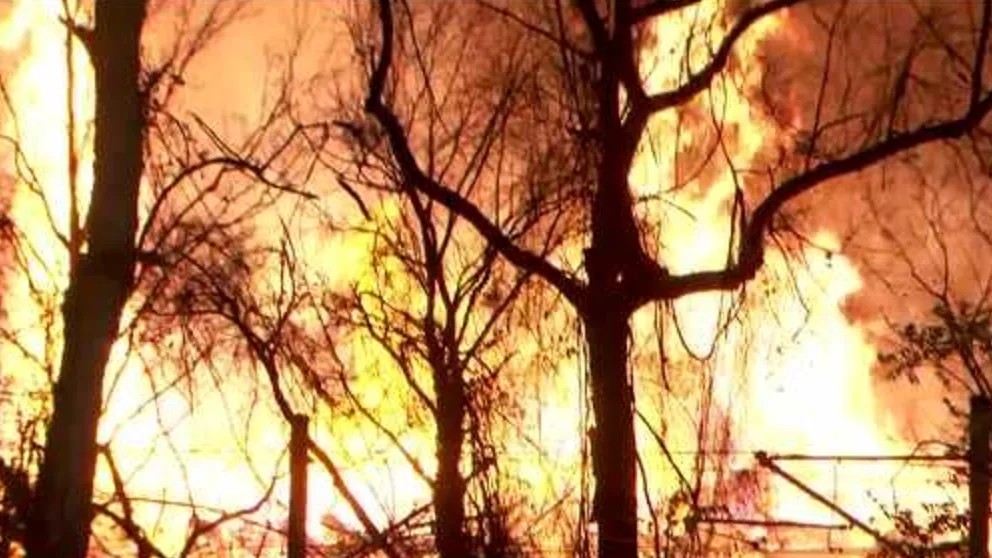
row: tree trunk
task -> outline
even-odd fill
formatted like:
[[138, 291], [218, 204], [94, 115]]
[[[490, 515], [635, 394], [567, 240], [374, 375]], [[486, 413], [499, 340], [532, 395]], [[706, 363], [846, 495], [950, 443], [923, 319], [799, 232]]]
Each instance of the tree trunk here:
[[598, 557], [603, 558], [637, 558], [636, 442], [634, 436], [634, 416], [632, 388], [628, 380], [627, 361], [628, 316], [626, 312], [609, 304], [604, 304], [583, 318], [589, 352], [593, 407], [596, 426], [591, 438], [591, 446], [595, 484], [593, 515], [598, 527]]
[[463, 427], [465, 412], [464, 385], [457, 373], [447, 380], [436, 375], [437, 397], [436, 421], [437, 425], [436, 452], [438, 462], [434, 489], [435, 527], [436, 547], [441, 558], [462, 558], [470, 555], [464, 526], [465, 520], [464, 498], [465, 494], [465, 482], [461, 475], [459, 468], [464, 436]]
[[86, 229], [88, 249], [72, 272], [63, 305], [64, 341], [59, 378], [55, 386], [52, 416], [30, 514], [27, 547], [29, 557], [81, 558], [86, 555], [92, 515], [92, 493], [97, 452], [96, 435], [101, 408], [104, 372], [112, 345], [117, 337], [121, 313], [133, 286], [138, 193], [143, 164], [143, 109], [139, 81], [140, 68], [139, 53], [140, 34], [145, 15], [145, 0], [101, 0], [96, 3], [95, 25], [89, 45], [96, 79], [96, 95], [94, 183]]

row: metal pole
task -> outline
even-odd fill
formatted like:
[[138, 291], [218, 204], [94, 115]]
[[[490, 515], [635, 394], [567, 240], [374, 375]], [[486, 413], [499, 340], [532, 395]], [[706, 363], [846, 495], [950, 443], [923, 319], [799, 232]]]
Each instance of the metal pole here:
[[772, 471], [809, 496], [846, 520], [852, 525], [872, 536], [878, 543], [898, 556], [909, 556], [909, 552], [898, 543], [887, 538], [878, 531], [832, 502], [780, 467], [764, 452], [759, 451], [755, 455], [758, 464]]

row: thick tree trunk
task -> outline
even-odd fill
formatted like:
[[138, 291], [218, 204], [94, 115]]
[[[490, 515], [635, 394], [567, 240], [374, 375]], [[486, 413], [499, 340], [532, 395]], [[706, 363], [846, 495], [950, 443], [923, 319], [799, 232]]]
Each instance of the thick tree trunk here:
[[[628, 352], [629, 320], [634, 307], [631, 296], [643, 274], [651, 270], [640, 246], [627, 180], [631, 154], [618, 146], [607, 145], [599, 168], [598, 185], [593, 207], [592, 245], [585, 253], [585, 266], [589, 277], [588, 306], [582, 313], [588, 347], [594, 417], [596, 425], [591, 444], [595, 483], [593, 517], [598, 527], [598, 558], [637, 558], [636, 443], [634, 433], [633, 393], [628, 374]], [[603, 102], [610, 102], [610, 94], [605, 94]], [[608, 113], [603, 120], [610, 123]]]
[[437, 400], [436, 419], [437, 423], [436, 454], [438, 462], [433, 496], [435, 512], [435, 544], [441, 558], [456, 558], [467, 557], [469, 553], [465, 528], [465, 511], [464, 507], [465, 483], [459, 468], [464, 436], [463, 425], [465, 414], [465, 402], [464, 385], [460, 377], [446, 379], [436, 378], [442, 380], [437, 383]]
[[134, 240], [137, 224], [137, 201], [143, 162], [143, 111], [139, 80], [139, 52], [140, 34], [145, 15], [145, 0], [99, 0], [96, 5], [95, 24], [90, 47], [96, 82], [96, 95], [94, 184], [86, 230], [88, 249], [73, 272], [64, 302], [64, 343], [60, 373], [55, 388], [52, 416], [30, 513], [27, 549], [29, 557], [83, 558], [86, 554], [92, 516], [92, 493], [97, 452], [96, 435], [101, 408], [104, 372], [112, 344], [117, 336], [122, 310], [132, 288], [135, 262]]
[[596, 427], [592, 435], [591, 446], [595, 484], [593, 517], [598, 527], [598, 557], [603, 558], [637, 558], [636, 442], [634, 436], [634, 415], [632, 391], [627, 372], [627, 360], [628, 314], [621, 309], [602, 305], [585, 317], [585, 328], [589, 351], [593, 406]]

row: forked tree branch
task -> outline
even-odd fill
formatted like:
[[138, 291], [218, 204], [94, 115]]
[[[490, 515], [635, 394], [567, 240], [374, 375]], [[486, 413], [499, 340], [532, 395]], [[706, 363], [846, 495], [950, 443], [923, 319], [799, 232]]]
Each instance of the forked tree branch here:
[[657, 281], [638, 298], [638, 304], [661, 299], [672, 299], [696, 292], [734, 289], [754, 277], [764, 261], [764, 235], [769, 230], [776, 215], [790, 201], [833, 179], [853, 174], [889, 158], [930, 143], [961, 138], [980, 125], [992, 110], [992, 93], [977, 103], [961, 118], [934, 125], [920, 127], [912, 131], [893, 136], [870, 147], [843, 158], [821, 164], [780, 184], [758, 205], [745, 229], [737, 261], [724, 269], [666, 276]]
[[[923, 125], [913, 130], [889, 136], [871, 146], [844, 157], [823, 163], [782, 182], [760, 202], [744, 228], [736, 260], [724, 268], [673, 275], [662, 273], [632, 282], [627, 296], [633, 308], [657, 300], [669, 300], [697, 292], [735, 289], [754, 277], [764, 262], [764, 236], [771, 228], [776, 215], [792, 200], [831, 180], [859, 172], [892, 157], [934, 142], [959, 139], [977, 128], [992, 110], [992, 95], [978, 93], [965, 113], [959, 118], [937, 124]], [[382, 99], [393, 53], [393, 26], [390, 0], [378, 0], [383, 43], [381, 55], [374, 68], [365, 107], [384, 128], [394, 154], [410, 186], [469, 221], [491, 246], [512, 263], [543, 278], [556, 288], [581, 311], [586, 307], [586, 287], [544, 259], [520, 247], [470, 201], [428, 177], [420, 168], [413, 154], [401, 123]], [[715, 76], [725, 69], [738, 39], [753, 25], [766, 15], [796, 5], [804, 0], [772, 0], [747, 11], [737, 21], [722, 41], [711, 61], [684, 84], [673, 90], [645, 97], [624, 124], [624, 133], [641, 130], [652, 113], [688, 102], [711, 84]], [[592, 19], [592, 33], [598, 49], [612, 39], [602, 36], [605, 28], [590, 4], [576, 0], [587, 22]], [[987, 31], [979, 38], [980, 48], [987, 47]]]
[[409, 187], [414, 188], [431, 199], [441, 204], [473, 225], [483, 238], [504, 257], [515, 265], [539, 276], [550, 283], [576, 307], [585, 307], [585, 296], [582, 284], [543, 258], [517, 245], [473, 203], [458, 193], [437, 182], [422, 170], [413, 153], [402, 125], [397, 117], [383, 101], [386, 79], [392, 62], [393, 50], [393, 25], [391, 0], [379, 0], [379, 16], [382, 27], [382, 51], [371, 76], [365, 109], [374, 116], [385, 131], [391, 149]]
[[635, 105], [630, 120], [630, 126], [642, 128], [651, 114], [676, 106], [681, 105], [691, 100], [709, 87], [716, 76], [726, 68], [738, 40], [760, 20], [766, 16], [801, 3], [806, 0], [772, 0], [748, 10], [740, 16], [722, 40], [709, 63], [698, 72], [689, 76], [688, 80], [677, 88], [647, 96], [645, 104]]
[[[228, 287], [229, 278], [218, 277], [216, 273], [188, 257], [189, 262], [200, 274], [208, 285], [211, 306], [207, 312], [227, 321], [238, 333], [250, 353], [262, 367], [271, 388], [274, 401], [285, 421], [290, 424], [296, 413], [280, 381], [283, 374], [277, 359], [277, 347], [261, 333], [255, 330], [245, 312], [245, 308], [257, 308], [255, 301], [246, 293], [244, 298]], [[315, 456], [330, 476], [334, 487], [343, 498], [365, 531], [368, 538], [390, 558], [403, 558], [401, 554], [376, 525], [354, 493], [350, 489], [340, 469], [331, 458], [309, 435], [307, 441], [308, 454]], [[283, 322], [287, 317], [280, 314], [275, 322]]]

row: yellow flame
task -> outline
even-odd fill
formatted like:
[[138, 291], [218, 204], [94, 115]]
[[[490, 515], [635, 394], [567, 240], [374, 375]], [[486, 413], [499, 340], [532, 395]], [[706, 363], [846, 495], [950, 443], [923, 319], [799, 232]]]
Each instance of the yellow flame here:
[[[750, 451], [828, 455], [889, 455], [909, 452], [912, 446], [900, 437], [885, 409], [876, 400], [871, 377], [877, 354], [858, 324], [851, 322], [842, 311], [845, 300], [863, 286], [857, 268], [839, 251], [840, 245], [830, 231], [818, 231], [801, 254], [787, 256], [772, 247], [764, 269], [748, 289], [744, 315], [720, 330], [733, 294], [696, 294], [674, 302], [674, 315], [687, 351], [706, 355], [720, 339], [712, 358], [715, 402], [731, 420], [732, 454], [726, 458], [734, 470], [755, 467]], [[679, 128], [682, 114], [713, 114], [724, 132], [731, 159], [738, 168], [748, 168], [774, 138], [776, 126], [751, 107], [744, 94], [759, 84], [761, 69], [756, 53], [762, 38], [788, 27], [787, 16], [765, 17], [741, 39], [729, 67], [736, 68], [734, 85], [721, 82], [686, 108], [662, 113], [651, 122], [651, 135], [658, 144], [672, 146], [666, 151], [644, 150], [630, 176], [637, 194], [666, 196], [680, 211], [666, 211], [659, 217], [662, 261], [676, 273], [721, 268], [727, 263], [731, 230], [730, 208], [740, 179], [717, 153], [717, 170], [673, 192], [664, 189], [678, 173], [676, 156], [714, 138], [694, 137], [698, 130]], [[922, 471], [899, 472], [901, 464], [885, 464], [857, 469], [858, 478], [837, 480], [837, 466], [786, 464], [787, 468], [825, 496], [864, 521], [881, 513], [870, 492], [900, 476], [899, 485], [912, 487], [914, 503], [940, 499]], [[696, 37], [685, 62], [682, 58], [689, 35], [700, 32], [693, 23], [710, 21], [723, 4], [711, 2], [658, 22], [654, 34], [659, 40], [645, 56], [650, 90], [670, 89], [685, 79], [686, 67], [696, 70], [708, 59], [708, 51]], [[837, 524], [839, 517], [776, 477], [770, 483], [770, 516], [780, 519]], [[635, 335], [646, 344], [653, 334], [650, 311], [635, 316]], [[656, 456], [648, 470], [666, 471], [655, 481], [671, 490], [675, 485], [668, 464]], [[669, 443], [681, 443], [697, 452], [694, 432], [669, 431]], [[846, 538], [836, 534], [834, 540], [869, 547], [874, 541], [865, 533], [853, 532]], [[669, 411], [647, 408], [646, 415], [673, 418]], [[640, 447], [652, 447], [653, 440], [641, 431]], [[876, 525], [883, 532], [893, 526], [882, 522]]]
[[[732, 421], [733, 446], [746, 452], [731, 458], [731, 467], [740, 470], [754, 466], [748, 450], [828, 454], [882, 454], [906, 450], [874, 396], [870, 373], [877, 354], [858, 326], [846, 318], [841, 305], [862, 287], [857, 269], [841, 253], [825, 258], [824, 250], [836, 252], [839, 244], [829, 231], [820, 231], [803, 254], [809, 266], [797, 272], [794, 288], [785, 256], [772, 250], [760, 280], [768, 283], [767, 294], [750, 289], [747, 318], [728, 327], [714, 357], [714, 402]], [[65, 31], [60, 0], [19, 0], [0, 23], [0, 52], [20, 60], [6, 85], [17, 121], [4, 114], [3, 134], [16, 136], [36, 178], [40, 195], [21, 179], [12, 202], [11, 215], [33, 247], [26, 274], [9, 278], [3, 302], [18, 342], [40, 361], [58, 363], [58, 300], [67, 283], [68, 257], [56, 234], [68, 237], [69, 208], [68, 153], [67, 132]], [[182, 471], [162, 439], [150, 439], [163, 423], [179, 425], [169, 439], [183, 451], [214, 446], [225, 434], [222, 398], [211, 394], [189, 418], [189, 403], [176, 394], [162, 397], [156, 411], [134, 414], [137, 403], [153, 393], [138, 359], [124, 361], [133, 348], [117, 343], [110, 368], [125, 368], [100, 427], [102, 441], [113, 435], [115, 453], [127, 467], [140, 463], [148, 451], [154, 457], [128, 484], [136, 493], [178, 495], [187, 484], [203, 505], [232, 509], [252, 503], [256, 485], [240, 454], [191, 456], [188, 471]], [[635, 195], [660, 196], [685, 209], [645, 217], [660, 224], [661, 260], [675, 273], [723, 266], [726, 260], [735, 177], [724, 165], [676, 193], [666, 190], [678, 173], [676, 155], [711, 141], [690, 127], [679, 131], [681, 113], [671, 109], [651, 121], [651, 137], [671, 149], [642, 154], [630, 176]], [[584, 448], [582, 355], [574, 352], [557, 360], [548, 379], [510, 377], [507, 382], [541, 386], [537, 394], [521, 394], [525, 407], [522, 428], [530, 438], [507, 432], [505, 462], [514, 477], [531, 488], [530, 505], [537, 509], [574, 489]], [[429, 488], [367, 421], [337, 418], [324, 409], [315, 423], [330, 425], [330, 432], [316, 432], [317, 440], [344, 464], [346, 481], [379, 525], [430, 500]], [[349, 349], [355, 367], [353, 388], [428, 471], [433, 471], [434, 453], [431, 427], [410, 423], [412, 395], [394, 366], [370, 339], [358, 337]], [[726, 6], [714, 1], [658, 21], [652, 52], [645, 53], [643, 72], [651, 92], [674, 87], [709, 59], [709, 49], [697, 39], [684, 60], [686, 38]], [[736, 87], [717, 87], [687, 108], [701, 115], [713, 111], [730, 137], [733, 160], [745, 166], [766, 149], [772, 124], [755, 111]], [[672, 305], [690, 351], [707, 353], [715, 341], [729, 295], [701, 294], [679, 300]], [[77, 123], [75, 145], [80, 155], [79, 198], [83, 211], [91, 182], [92, 156], [88, 128], [92, 119], [93, 77], [83, 48], [76, 44], [73, 62], [75, 81], [72, 104]], [[368, 286], [382, 270], [366, 237], [313, 248], [314, 261], [350, 262], [325, 269], [332, 284]], [[833, 470], [827, 466], [795, 467], [797, 474], [861, 518], [877, 511], [861, 488], [893, 477], [893, 467], [880, 467], [867, 478], [834, 487]], [[360, 525], [316, 463], [310, 479], [309, 533], [319, 537], [326, 514], [356, 530]], [[771, 482], [770, 515], [784, 519], [833, 522], [836, 517], [778, 480]], [[784, 28], [786, 18], [766, 18], [745, 36], [735, 56], [736, 71], [745, 84], [756, 85], [761, 70], [754, 55], [762, 38]], [[679, 423], [674, 408], [639, 391], [639, 405], [647, 417], [668, 419], [673, 426], [665, 435], [676, 450], [700, 451], [693, 428]], [[5, 342], [0, 350], [4, 370], [18, 370], [19, 390], [48, 390], [44, 372]], [[638, 433], [651, 485], [669, 496], [677, 485], [668, 463], [652, 451], [653, 439], [641, 428]], [[252, 434], [252, 451], [278, 456], [287, 441], [280, 419], [270, 415]], [[634, 318], [637, 347], [651, 344], [653, 317], [645, 310]], [[522, 338], [517, 347], [521, 363], [539, 359], [544, 348], [532, 338]], [[175, 546], [188, 517], [182, 514], [155, 536]], [[569, 318], [563, 310], [548, 316], [547, 329], [568, 330]], [[158, 507], [141, 505], [138, 518], [145, 526], [154, 524]], [[49, 296], [46, 308], [30, 296], [31, 283]], [[395, 290], [416, 292], [397, 269]], [[104, 468], [97, 484], [105, 494], [112, 486]], [[37, 317], [47, 312], [55, 326], [47, 331]], [[284, 519], [278, 507], [263, 514], [273, 522]], [[276, 493], [285, 503], [288, 485], [281, 481]], [[414, 296], [408, 301], [412, 309], [423, 309], [423, 301]], [[906, 482], [923, 491], [923, 480], [914, 477]], [[657, 370], [637, 370], [641, 382]], [[536, 439], [544, 456], [539, 459], [531, 444]], [[675, 365], [689, 365], [685, 355], [678, 355]], [[15, 169], [13, 159], [4, 161], [8, 173]], [[804, 306], [796, 296], [796, 289], [806, 297]]]

